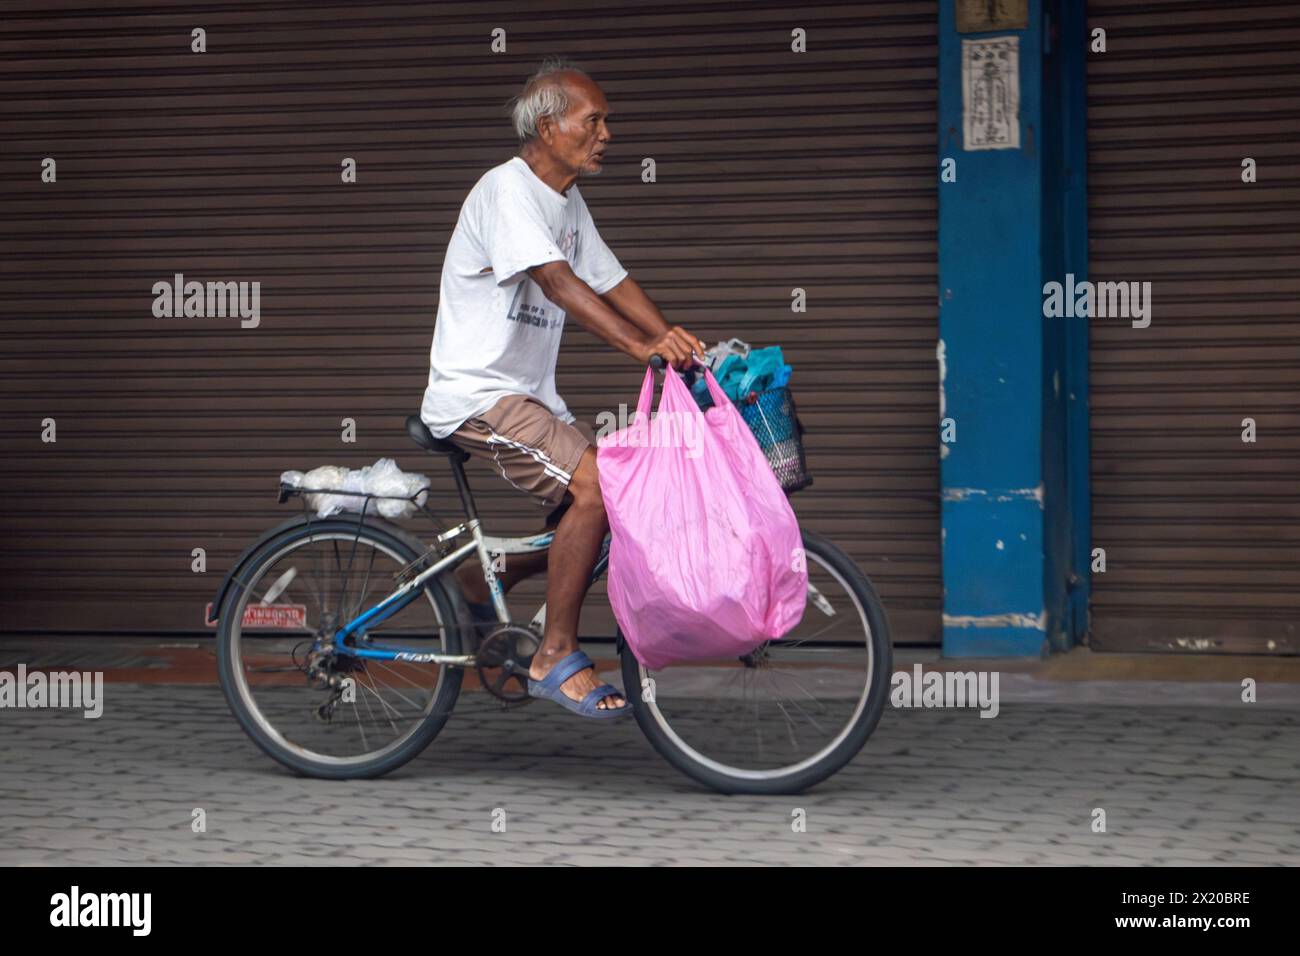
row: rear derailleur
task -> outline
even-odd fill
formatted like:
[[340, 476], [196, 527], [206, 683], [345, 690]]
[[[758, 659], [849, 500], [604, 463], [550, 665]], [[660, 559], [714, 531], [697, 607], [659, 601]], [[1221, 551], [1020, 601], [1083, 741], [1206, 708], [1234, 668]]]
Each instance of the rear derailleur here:
[[[324, 723], [331, 722], [338, 706], [342, 701], [352, 675], [365, 673], [365, 664], [361, 659], [350, 655], [337, 653], [332, 645], [323, 645], [309, 650], [304, 667], [308, 685], [316, 689], [329, 692], [327, 700], [313, 709], [313, 718]], [[355, 694], [355, 680], [351, 679], [351, 685]]]

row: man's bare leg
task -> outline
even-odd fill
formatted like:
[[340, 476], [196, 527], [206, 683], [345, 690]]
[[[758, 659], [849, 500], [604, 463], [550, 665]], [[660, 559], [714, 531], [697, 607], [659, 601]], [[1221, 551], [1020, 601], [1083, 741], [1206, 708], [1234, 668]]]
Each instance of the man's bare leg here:
[[[506, 594], [520, 581], [547, 569], [547, 551], [506, 555], [504, 569], [495, 576]], [[491, 598], [478, 556], [473, 554], [456, 568], [455, 576], [465, 598], [477, 604], [490, 604]]]
[[[530, 677], [539, 681], [562, 659], [578, 649], [577, 635], [580, 612], [608, 525], [605, 509], [599, 486], [595, 449], [588, 447], [568, 484], [572, 502], [559, 522], [548, 555], [547, 606], [544, 640], [532, 660]], [[580, 671], [562, 684], [561, 689], [571, 700], [580, 701], [601, 685], [592, 668]], [[615, 694], [602, 699], [598, 705], [601, 709], [621, 709], [626, 705], [622, 696]]]
[[[495, 575], [504, 592], [508, 593], [520, 581], [546, 570], [548, 559], [547, 550], [507, 556], [503, 569]], [[462, 594], [467, 600], [479, 605], [490, 605], [491, 597], [477, 556], [470, 556], [455, 569], [455, 575]], [[566, 493], [565, 500], [547, 515], [543, 528], [534, 533], [554, 532], [559, 520], [571, 502], [571, 495]]]

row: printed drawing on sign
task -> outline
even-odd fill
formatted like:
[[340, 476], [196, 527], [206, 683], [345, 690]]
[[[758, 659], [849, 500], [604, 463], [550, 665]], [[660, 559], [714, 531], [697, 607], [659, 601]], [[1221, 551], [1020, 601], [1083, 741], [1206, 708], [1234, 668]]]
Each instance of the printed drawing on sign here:
[[963, 133], [964, 150], [1020, 149], [1018, 37], [1012, 36], [994, 38], [962, 41]]

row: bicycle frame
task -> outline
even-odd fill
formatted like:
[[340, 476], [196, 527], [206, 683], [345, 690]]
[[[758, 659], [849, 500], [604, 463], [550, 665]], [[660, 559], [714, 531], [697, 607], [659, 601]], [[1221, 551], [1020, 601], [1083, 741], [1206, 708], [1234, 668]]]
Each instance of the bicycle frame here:
[[[454, 539], [468, 531], [473, 539], [450, 552], [437, 562], [400, 586], [377, 604], [342, 626], [334, 636], [337, 652], [365, 659], [472, 666], [475, 656], [439, 654], [413, 648], [387, 645], [348, 646], [348, 638], [363, 636], [368, 628], [379, 624], [417, 599], [426, 581], [476, 552], [484, 573], [498, 621], [505, 625], [510, 619], [503, 590], [492, 567], [493, 555], [523, 554], [548, 550], [554, 536], [552, 531], [520, 538], [501, 538], [484, 535], [479, 519], [472, 518], [437, 537], [439, 543]], [[536, 624], [544, 623], [545, 609], [544, 603], [532, 621]], [[602, 572], [605, 559], [603, 552], [594, 575]]]

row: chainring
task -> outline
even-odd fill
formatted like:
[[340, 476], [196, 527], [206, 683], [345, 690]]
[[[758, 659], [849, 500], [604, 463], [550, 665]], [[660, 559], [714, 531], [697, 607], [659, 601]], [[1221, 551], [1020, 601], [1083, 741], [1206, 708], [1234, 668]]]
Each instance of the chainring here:
[[527, 685], [527, 673], [531, 660], [541, 643], [541, 637], [532, 628], [514, 624], [501, 624], [482, 640], [476, 653], [476, 672], [484, 688], [495, 697], [510, 705], [518, 705], [530, 702]]

